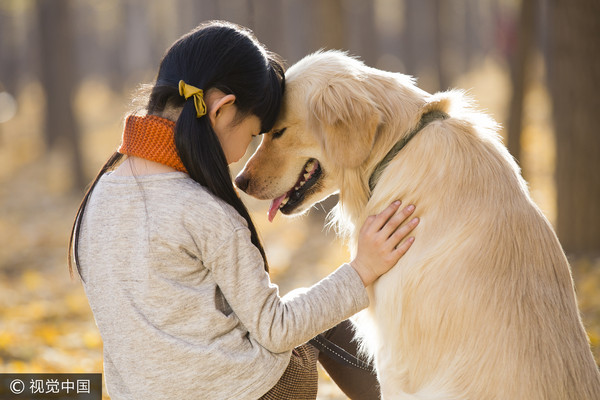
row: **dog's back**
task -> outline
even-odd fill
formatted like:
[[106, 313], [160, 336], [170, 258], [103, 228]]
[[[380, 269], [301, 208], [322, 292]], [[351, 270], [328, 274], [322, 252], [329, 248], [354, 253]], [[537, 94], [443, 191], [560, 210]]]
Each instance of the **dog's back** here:
[[358, 319], [358, 326], [377, 326], [377, 331], [364, 331], [366, 344], [375, 355], [385, 398], [448, 399], [600, 399], [600, 380], [578, 312], [569, 265], [551, 226], [531, 198], [517, 166], [498, 138], [494, 126], [479, 114], [460, 105], [467, 104], [460, 93], [440, 94], [438, 108], [449, 113], [451, 118], [431, 123], [416, 136], [387, 167], [379, 179], [364, 215], [372, 213], [397, 197], [416, 205], [422, 217], [415, 244], [396, 268], [381, 278], [372, 289], [372, 307]]

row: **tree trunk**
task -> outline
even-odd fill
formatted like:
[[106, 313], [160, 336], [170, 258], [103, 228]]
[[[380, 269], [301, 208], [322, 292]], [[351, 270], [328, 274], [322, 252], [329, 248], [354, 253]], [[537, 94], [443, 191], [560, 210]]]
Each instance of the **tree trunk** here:
[[550, 27], [548, 57], [548, 71], [549, 87], [552, 95], [554, 123], [556, 134], [557, 229], [559, 238], [566, 252], [572, 255], [600, 255], [600, 137], [598, 125], [598, 114], [600, 107], [600, 57], [597, 40], [600, 36], [600, 24], [597, 19], [600, 14], [600, 2], [596, 0], [549, 0], [549, 23]]
[[253, 5], [254, 13], [254, 31], [259, 40], [266, 45], [269, 50], [281, 55], [286, 53], [285, 41], [286, 27], [284, 27], [283, 13], [283, 3], [279, 0], [263, 0], [259, 1], [255, 1]]
[[346, 30], [345, 47], [349, 51], [351, 55], [356, 55], [368, 65], [373, 67], [377, 66], [378, 59], [381, 54], [381, 48], [377, 30], [375, 11], [375, 5], [373, 1], [355, 0], [347, 0], [342, 3], [344, 13], [341, 17], [344, 21], [343, 25], [352, 27]]
[[435, 39], [432, 44], [434, 48], [435, 66], [437, 71], [438, 91], [443, 91], [448, 90], [450, 86], [446, 64], [444, 58], [444, 51], [446, 46], [446, 42], [445, 38], [449, 35], [447, 21], [449, 8], [453, 5], [446, 2], [436, 1], [434, 4], [435, 23], [433, 28], [434, 30], [434, 37]]
[[346, 41], [345, 19], [342, 4], [342, 0], [335, 0], [319, 1], [317, 0], [312, 9], [316, 14], [315, 19], [317, 23], [317, 27], [319, 34], [312, 36], [312, 47], [316, 49], [320, 47], [325, 47], [328, 49], [345, 49], [347, 44]]
[[17, 62], [18, 62], [17, 53], [17, 44], [15, 38], [15, 18], [10, 11], [0, 12], [0, 92], [5, 91], [16, 97], [16, 85], [19, 74]]
[[528, 82], [528, 68], [534, 48], [534, 39], [536, 24], [536, 10], [537, 0], [522, 0], [519, 18], [515, 52], [511, 53], [511, 66], [512, 94], [509, 109], [509, 115], [507, 127], [507, 146], [510, 152], [520, 164], [521, 162], [521, 136], [523, 116], [524, 100]]
[[58, 0], [52, 1], [38, 0], [36, 5], [39, 27], [39, 37], [41, 59], [39, 72], [46, 97], [45, 134], [46, 144], [48, 151], [58, 145], [59, 139], [71, 148], [72, 167], [75, 186], [82, 189], [85, 185], [80, 147], [79, 132], [73, 110], [73, 94], [77, 84], [77, 70], [75, 66], [74, 45], [70, 14], [70, 2], [66, 0]]

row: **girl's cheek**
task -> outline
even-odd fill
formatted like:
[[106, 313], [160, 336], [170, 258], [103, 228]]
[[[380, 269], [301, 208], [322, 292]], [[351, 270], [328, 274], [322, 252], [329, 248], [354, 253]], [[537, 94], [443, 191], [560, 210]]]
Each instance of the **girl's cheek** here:
[[247, 146], [246, 146], [238, 149], [234, 155], [234, 160], [231, 162], [238, 162], [244, 155], [247, 149]]
[[241, 157], [247, 152], [248, 148], [250, 145], [252, 141], [252, 137], [250, 137], [250, 139], [246, 141], [246, 142], [241, 150]]

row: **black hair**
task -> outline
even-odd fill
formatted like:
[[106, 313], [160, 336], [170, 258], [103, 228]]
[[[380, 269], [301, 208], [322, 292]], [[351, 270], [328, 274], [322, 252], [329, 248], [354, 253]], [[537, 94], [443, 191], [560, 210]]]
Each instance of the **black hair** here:
[[[279, 113], [285, 82], [283, 66], [277, 55], [268, 51], [247, 29], [231, 23], [219, 21], [211, 21], [201, 25], [179, 39], [170, 47], [161, 61], [156, 81], [151, 91], [147, 107], [148, 114], [159, 114], [167, 107], [182, 108], [175, 127], [175, 145], [182, 162], [191, 178], [233, 207], [247, 222], [252, 242], [259, 250], [264, 261], [264, 267], [268, 272], [268, 265], [265, 253], [250, 215], [234, 187], [226, 157], [207, 116], [196, 118], [196, 111], [192, 98], [186, 101], [179, 93], [178, 86], [179, 80], [204, 90], [215, 88], [227, 94], [235, 94], [236, 120], [249, 115], [256, 115], [261, 120], [261, 132], [267, 132], [272, 128]], [[123, 155], [115, 152], [106, 162], [84, 196], [73, 224], [69, 246], [69, 268], [72, 273], [73, 260], [79, 272], [78, 245], [78, 236], [85, 207], [92, 191], [101, 176], [118, 164]]]

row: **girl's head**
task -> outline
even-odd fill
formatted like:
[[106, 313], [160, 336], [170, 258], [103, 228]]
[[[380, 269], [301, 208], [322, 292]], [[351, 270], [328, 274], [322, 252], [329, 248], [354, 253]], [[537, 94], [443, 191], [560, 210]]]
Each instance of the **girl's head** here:
[[[160, 63], [157, 79], [148, 104], [149, 112], [161, 111], [169, 100], [182, 106], [184, 99], [179, 95], [178, 86], [180, 80], [206, 91], [214, 87], [227, 94], [234, 94], [236, 98], [236, 106], [241, 113], [241, 117], [251, 113], [257, 116], [263, 121], [263, 130], [267, 131], [275, 121], [278, 113], [283, 90], [284, 69], [277, 57], [265, 49], [247, 29], [231, 23], [218, 21], [211, 21], [200, 26], [183, 36], [170, 47]], [[172, 89], [163, 92], [164, 87]], [[188, 107], [189, 112], [194, 108]]]
[[[195, 143], [202, 138], [203, 148], [208, 144], [204, 142], [216, 133], [218, 138], [222, 139], [239, 125], [252, 119], [260, 125], [254, 129], [256, 134], [270, 130], [279, 112], [284, 84], [284, 69], [276, 56], [265, 49], [246, 29], [230, 23], [216, 21], [204, 24], [182, 37], [171, 46], [161, 62], [156, 82], [151, 92], [148, 107], [148, 113], [160, 114], [167, 108], [181, 109], [176, 128], [176, 146], [184, 164], [193, 178], [193, 163], [197, 160]], [[193, 101], [184, 99], [179, 93], [179, 80], [203, 90], [208, 108], [208, 115], [197, 119]], [[221, 111], [226, 111], [230, 105], [235, 115], [228, 129], [221, 129], [216, 120]], [[228, 151], [226, 143], [222, 143], [224, 150]], [[236, 154], [238, 160], [243, 154]]]
[[[275, 55], [267, 51], [247, 29], [227, 22], [213, 21], [201, 25], [175, 42], [169, 49], [161, 61], [156, 81], [151, 90], [147, 106], [147, 113], [160, 116], [177, 116], [174, 135], [177, 152], [190, 177], [236, 209], [247, 221], [252, 241], [260, 251], [268, 269], [265, 254], [250, 216], [233, 186], [228, 165], [237, 160], [244, 154], [252, 136], [271, 129], [279, 113], [284, 86], [284, 67]], [[77, 247], [79, 226], [88, 198], [100, 176], [115, 166], [123, 156], [116, 152], [103, 167], [83, 199], [74, 224], [71, 236], [69, 264], [73, 258], [78, 264]], [[179, 83], [182, 79], [187, 84], [203, 90], [208, 113], [198, 119], [193, 98], [186, 99], [179, 94]]]

